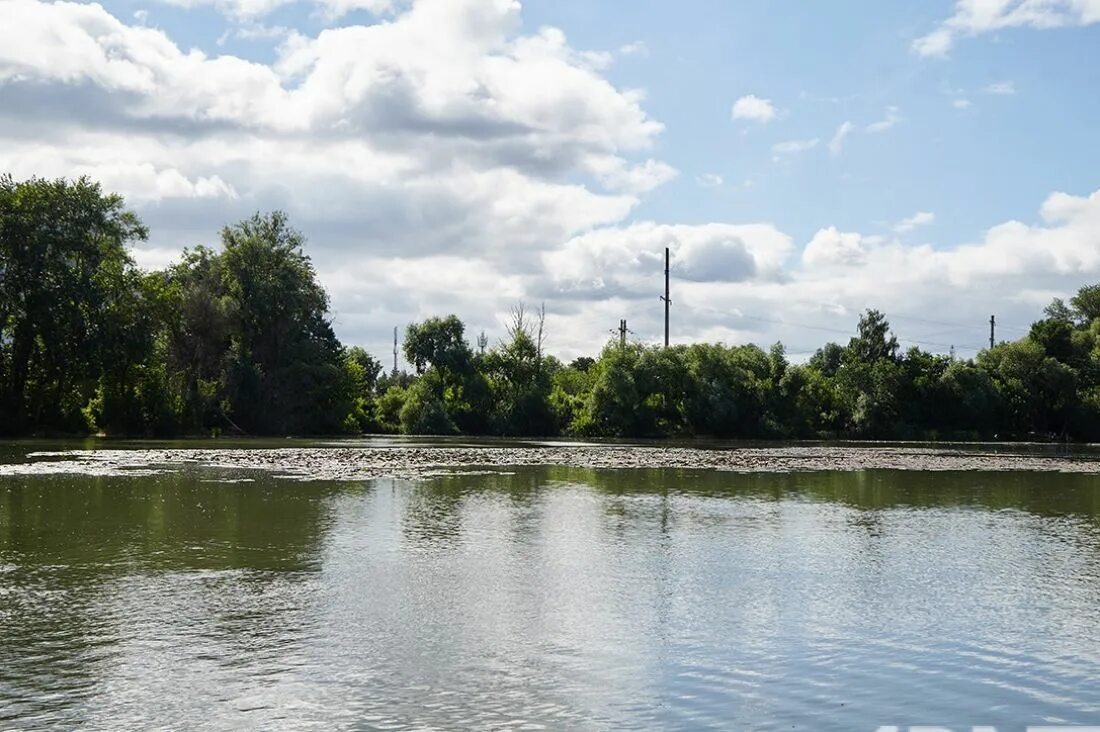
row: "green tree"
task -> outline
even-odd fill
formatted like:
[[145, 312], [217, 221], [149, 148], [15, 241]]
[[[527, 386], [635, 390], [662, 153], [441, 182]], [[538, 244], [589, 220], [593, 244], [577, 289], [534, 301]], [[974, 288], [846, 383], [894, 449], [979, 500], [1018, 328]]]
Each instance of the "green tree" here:
[[809, 361], [809, 365], [814, 368], [824, 376], [829, 377], [834, 376], [842, 365], [845, 353], [845, 349], [838, 344], [829, 342], [817, 350], [812, 356]]
[[395, 434], [401, 432], [401, 413], [408, 397], [409, 388], [398, 384], [393, 384], [381, 391], [374, 405], [373, 424], [383, 433]]
[[1076, 374], [1071, 367], [1046, 354], [1042, 346], [1029, 338], [1016, 342], [1000, 344], [979, 354], [978, 365], [991, 376], [1004, 408], [1002, 423], [1005, 432], [1018, 435], [1035, 434], [1062, 434], [1066, 431], [1076, 399]]
[[1050, 318], [1033, 323], [1027, 337], [1042, 348], [1047, 355], [1065, 363], [1072, 363], [1075, 359], [1073, 337], [1074, 329], [1071, 323], [1059, 319]]
[[1100, 317], [1100, 283], [1082, 287], [1070, 300], [1070, 306], [1075, 317], [1080, 323], [1087, 325]]
[[408, 390], [399, 414], [401, 429], [404, 434], [425, 435], [445, 435], [456, 434], [458, 430], [455, 424], [448, 414], [443, 402], [433, 388], [429, 386], [426, 380], [420, 379]]
[[30, 431], [75, 431], [84, 427], [84, 408], [99, 386], [104, 366], [118, 356], [118, 348], [125, 346], [130, 355], [148, 343], [119, 344], [117, 334], [123, 323], [110, 323], [108, 319], [135, 313], [128, 303], [138, 279], [125, 247], [148, 236], [146, 229], [118, 195], [104, 194], [98, 185], [83, 177], [75, 181], [38, 179], [18, 183], [9, 175], [0, 177], [0, 414], [0, 431], [15, 433]]
[[882, 360], [896, 360], [898, 348], [897, 339], [889, 331], [890, 326], [884, 315], [877, 310], [869, 309], [860, 319], [858, 325], [858, 335], [850, 341], [847, 349], [849, 357], [867, 363], [872, 363]]
[[464, 324], [454, 314], [443, 318], [435, 317], [408, 326], [403, 346], [404, 355], [413, 366], [418, 374], [424, 374], [429, 368], [435, 368], [443, 378], [443, 382], [453, 381], [469, 370], [473, 354], [464, 337]]
[[664, 436], [691, 432], [685, 416], [685, 405], [689, 395], [690, 379], [686, 362], [686, 348], [681, 345], [668, 348], [654, 347], [642, 350], [636, 365], [635, 380], [639, 393], [643, 400], [638, 413], [641, 429], [648, 434]]
[[[489, 392], [484, 375], [475, 368], [476, 358], [464, 336], [465, 326], [454, 314], [443, 318], [436, 317], [408, 326], [403, 347], [406, 358], [415, 368], [419, 377], [416, 385], [433, 393], [431, 404], [417, 392], [409, 391], [409, 400], [417, 400], [408, 409], [424, 410], [429, 408], [434, 409], [435, 401], [440, 404], [454, 430], [475, 434], [487, 432], [492, 409]], [[452, 429], [446, 424], [437, 421], [431, 423], [434, 430]], [[402, 423], [421, 425], [429, 423], [419, 419], [408, 421], [403, 418]]]
[[192, 432], [231, 428], [230, 407], [225, 389], [225, 366], [238, 319], [238, 302], [226, 289], [221, 256], [204, 246], [184, 253], [180, 261], [162, 272], [151, 275], [158, 283], [156, 301], [161, 309], [165, 343], [165, 360], [170, 384], [180, 404], [181, 430]]
[[844, 405], [843, 409], [850, 416], [847, 427], [852, 437], [877, 438], [898, 436], [899, 417], [903, 406], [900, 398], [904, 381], [904, 372], [900, 364], [888, 358], [884, 358], [874, 361], [849, 360], [836, 375], [837, 394]]
[[490, 389], [493, 414], [493, 431], [499, 434], [514, 435], [553, 435], [556, 431], [556, 424], [550, 402], [552, 387], [552, 367], [542, 355], [541, 345], [544, 329], [544, 313], [539, 312], [534, 319], [529, 319], [521, 303], [513, 311], [512, 322], [508, 329], [509, 339], [483, 357], [480, 364]]
[[375, 419], [375, 404], [377, 383], [383, 368], [381, 363], [358, 345], [346, 350], [344, 361], [344, 368], [350, 385], [353, 403], [351, 410], [346, 419], [346, 431], [367, 432], [381, 431]]
[[721, 345], [707, 344], [693, 344], [687, 348], [684, 355], [689, 384], [684, 407], [686, 423], [693, 433], [710, 435], [751, 437], [764, 436], [767, 431], [765, 421], [773, 362], [765, 352], [758, 347], [751, 345], [728, 348]]
[[84, 410], [89, 428], [114, 434], [144, 434], [167, 435], [177, 432], [182, 405], [173, 395], [166, 367], [166, 341], [162, 330], [167, 317], [160, 306], [160, 281], [154, 276], [142, 276], [133, 268], [117, 262], [104, 268], [104, 275], [115, 280], [111, 288], [120, 295], [112, 299], [100, 317], [98, 331], [104, 358], [96, 393]]
[[1061, 298], [1054, 298], [1050, 304], [1044, 308], [1044, 314], [1048, 318], [1061, 321], [1072, 324], [1077, 316], [1074, 312]]
[[233, 330], [226, 358], [224, 387], [235, 423], [248, 432], [285, 434], [340, 431], [351, 408], [353, 387], [344, 368], [344, 351], [327, 319], [328, 297], [317, 281], [312, 264], [302, 250], [305, 238], [289, 226], [285, 214], [277, 212], [267, 215], [258, 214], [222, 231], [221, 275], [225, 292], [234, 302]]
[[643, 436], [642, 399], [637, 388], [634, 372], [643, 347], [636, 345], [621, 346], [616, 343], [606, 346], [596, 365], [591, 389], [585, 401], [585, 407], [580, 417], [575, 423], [576, 432], [583, 435], [624, 436]]
[[998, 430], [1003, 428], [1001, 422], [1003, 407], [998, 391], [989, 373], [969, 362], [954, 362], [949, 365], [940, 378], [930, 405], [936, 416], [936, 425], [957, 434], [962, 433], [977, 437], [995, 436]]

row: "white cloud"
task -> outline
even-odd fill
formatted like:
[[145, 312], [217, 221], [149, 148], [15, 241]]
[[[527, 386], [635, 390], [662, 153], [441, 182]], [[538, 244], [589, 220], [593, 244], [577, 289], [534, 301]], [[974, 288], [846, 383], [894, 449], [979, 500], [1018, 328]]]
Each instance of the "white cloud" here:
[[794, 155], [810, 150], [816, 147], [820, 141], [818, 137], [810, 139], [799, 139], [784, 141], [773, 145], [772, 150], [774, 157], [780, 157]]
[[[228, 17], [239, 20], [254, 20], [264, 16], [279, 8], [294, 2], [296, 0], [160, 0], [168, 4], [190, 9], [196, 7], [211, 6]], [[316, 5], [320, 15], [329, 19], [335, 19], [355, 10], [364, 10], [377, 15], [382, 15], [395, 10], [396, 3], [392, 0], [309, 0], [312, 4]]]
[[943, 29], [939, 29], [927, 35], [913, 41], [912, 50], [920, 56], [929, 57], [944, 57], [953, 45], [953, 35], [950, 31]]
[[864, 129], [868, 133], [882, 133], [892, 128], [902, 121], [898, 108], [894, 106], [886, 107], [883, 119], [870, 124]]
[[[331, 293], [337, 331], [343, 340], [386, 354], [393, 327], [430, 314], [455, 311], [476, 332], [500, 333], [496, 317], [517, 299], [548, 302], [552, 351], [564, 357], [596, 351], [618, 319], [626, 316], [639, 338], [660, 338], [663, 247], [674, 249], [674, 341], [711, 337], [786, 341], [793, 350], [819, 345], [823, 332], [738, 319], [737, 312], [828, 328], [851, 327], [864, 306], [933, 313], [998, 312], [998, 320], [1034, 316], [1033, 292], [1067, 292], [1100, 274], [1100, 192], [1088, 197], [1054, 194], [1043, 204], [1041, 224], [1010, 222], [993, 227], [975, 243], [914, 246], [828, 226], [825, 220], [802, 252], [775, 223], [702, 222], [691, 225], [633, 221], [642, 195], [676, 174], [655, 152], [662, 125], [645, 113], [643, 92], [615, 87], [600, 70], [603, 56], [576, 49], [554, 28], [525, 35], [517, 4], [506, 0], [415, 0], [396, 4], [373, 25], [330, 28], [311, 38], [291, 33], [272, 64], [181, 49], [167, 32], [120, 21], [98, 5], [0, 0], [0, 57], [0, 168], [18, 177], [90, 174], [121, 193], [151, 227], [152, 240], [133, 252], [141, 266], [163, 266], [184, 246], [216, 243], [218, 228], [259, 210], [284, 209], [309, 238], [308, 250]], [[814, 139], [779, 142], [773, 154], [793, 155], [821, 144]], [[721, 177], [712, 173], [698, 177], [703, 186]]]
[[593, 156], [587, 162], [586, 167], [605, 187], [611, 190], [640, 194], [648, 192], [678, 177], [678, 171], [668, 164], [652, 159], [633, 165], [616, 156]]
[[[541, 254], [582, 233], [624, 221], [644, 193], [676, 177], [675, 168], [649, 154], [663, 126], [643, 112], [643, 91], [616, 88], [600, 73], [608, 54], [576, 50], [556, 28], [522, 35], [518, 3], [508, 0], [419, 0], [397, 3], [378, 23], [331, 28], [311, 38], [249, 20], [236, 27], [237, 36], [286, 37], [277, 59], [269, 64], [181, 49], [164, 30], [125, 23], [96, 4], [0, 0], [0, 47], [0, 169], [19, 177], [90, 175], [124, 196], [150, 226], [153, 239], [133, 253], [142, 266], [161, 266], [184, 246], [216, 243], [218, 228], [258, 210], [285, 209], [310, 240], [309, 250], [332, 293], [340, 336], [351, 342], [378, 345], [392, 326], [423, 313], [450, 310], [492, 326], [492, 309], [508, 309], [504, 300], [540, 291]], [[384, 307], [359, 297], [366, 280], [387, 294]], [[255, 16], [263, 3], [232, 5], [241, 16]]]
[[964, 98], [960, 98], [953, 100], [952, 105], [955, 109], [966, 109], [972, 106], [972, 102], [968, 99]]
[[952, 280], [963, 285], [979, 277], [993, 274], [1020, 276], [1033, 272], [1038, 279], [1043, 273], [1089, 275], [1100, 274], [1100, 190], [1087, 197], [1074, 196], [1064, 193], [1052, 193], [1039, 209], [1045, 225], [1032, 226], [1016, 221], [1010, 221], [990, 228], [981, 242], [960, 247], [944, 257]]
[[995, 95], [1012, 95], [1016, 94], [1016, 89], [1013, 81], [1004, 81], [1002, 82], [992, 83], [984, 88], [984, 93]]
[[838, 231], [835, 227], [829, 227], [818, 231], [804, 249], [801, 258], [804, 265], [818, 268], [840, 266], [852, 266], [864, 264], [866, 260], [868, 244], [864, 237], [857, 233], [846, 233]]
[[378, 138], [388, 134], [465, 141], [492, 154], [517, 155], [534, 165], [570, 152], [574, 157], [645, 149], [662, 128], [641, 111], [641, 93], [617, 90], [584, 63], [584, 56], [569, 47], [560, 31], [545, 28], [535, 36], [509, 37], [518, 25], [518, 4], [496, 0], [422, 0], [392, 22], [327, 30], [313, 39], [298, 38], [273, 67], [226, 55], [212, 59], [197, 51], [183, 52], [160, 30], [125, 26], [98, 6], [28, 0], [1, 0], [4, 15], [21, 21], [0, 27], [0, 81], [88, 85], [113, 94], [127, 116], [160, 121], [182, 119], [203, 124], [224, 123], [266, 132], [303, 132], [353, 137], [368, 129]]
[[896, 223], [893, 228], [895, 232], [902, 234], [911, 232], [919, 227], [931, 224], [935, 221], [935, 217], [934, 213], [921, 211]]
[[771, 100], [758, 97], [751, 94], [738, 98], [732, 108], [731, 115], [732, 119], [753, 121], [761, 123], [767, 123], [775, 119], [778, 113]]
[[853, 130], [853, 124], [849, 121], [844, 121], [837, 129], [834, 135], [828, 144], [829, 152], [834, 156], [838, 156], [842, 151], [846, 139]]
[[698, 176], [696, 179], [697, 184], [705, 188], [715, 188], [720, 187], [724, 184], [724, 180], [721, 175], [713, 173], [708, 173]]
[[954, 13], [932, 32], [915, 40], [912, 45], [913, 51], [922, 56], [945, 56], [959, 37], [971, 37], [1003, 29], [1026, 27], [1041, 29], [1075, 26], [1085, 26], [1100, 22], [1100, 2], [1096, 0], [956, 0]]
[[655, 276], [663, 270], [663, 249], [671, 248], [673, 272], [677, 278], [694, 281], [735, 282], [758, 278], [767, 279], [777, 277], [792, 248], [791, 239], [770, 224], [731, 225], [725, 224], [683, 225], [667, 225], [645, 222], [623, 227], [600, 228], [572, 238], [561, 247], [542, 256], [547, 274], [560, 293], [581, 293], [586, 297], [640, 295], [649, 292], [657, 283]]
[[624, 45], [619, 48], [618, 52], [620, 56], [644, 56], [648, 55], [649, 51], [647, 44], [643, 41], [638, 40]]
[[[1100, 193], [1085, 196], [1052, 193], [1041, 207], [1042, 223], [1034, 226], [1012, 221], [992, 227], [976, 242], [949, 246], [911, 245], [830, 227], [819, 230], [804, 247], [797, 267], [785, 266], [781, 277], [730, 283], [684, 284], [674, 289], [673, 298], [700, 304], [700, 329], [717, 321], [731, 327], [755, 327], [754, 341], [767, 343], [781, 337], [793, 351], [814, 348], [830, 336], [820, 330], [853, 328], [858, 312], [870, 306], [898, 316], [894, 327], [901, 337], [943, 344], [930, 348], [946, 352], [948, 339], [966, 355], [981, 347], [990, 312], [996, 312], [999, 322], [1026, 327], [1043, 303], [1033, 293], [1073, 293], [1080, 285], [1100, 279]], [[901, 316], [910, 313], [961, 324], [950, 335], [936, 335], [943, 327], [925, 329]], [[758, 324], [734, 316], [739, 312], [800, 325]]]
[[228, 28], [217, 41], [217, 45], [221, 46], [231, 38], [246, 40], [284, 40], [294, 36], [296, 32], [292, 29], [284, 26], [268, 26], [261, 23], [247, 22], [232, 28]]

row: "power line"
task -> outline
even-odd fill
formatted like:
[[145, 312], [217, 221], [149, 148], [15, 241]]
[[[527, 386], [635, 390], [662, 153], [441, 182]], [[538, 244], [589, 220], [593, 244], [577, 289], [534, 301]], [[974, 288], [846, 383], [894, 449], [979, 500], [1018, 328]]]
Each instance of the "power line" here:
[[846, 335], [852, 335], [852, 329], [840, 329], [821, 326], [817, 326], [761, 317], [742, 314], [739, 314], [738, 317], [745, 319], [800, 328], [841, 334]]
[[[890, 312], [887, 316], [889, 320], [901, 320], [940, 326], [950, 327], [956, 329], [966, 329], [973, 328], [973, 324], [967, 324], [956, 322], [950, 322], [920, 318]], [[1005, 325], [998, 321], [997, 327], [1007, 330], [1012, 330], [1027, 333], [1031, 329]]]
[[[854, 332], [850, 329], [839, 329], [794, 322], [740, 314], [740, 318], [802, 329], [812, 330], [842, 334], [852, 336]], [[915, 339], [896, 336], [898, 340], [906, 343], [946, 348], [956, 347], [971, 350], [980, 350], [985, 347], [963, 344], [953, 344]]]
[[954, 344], [943, 343], [904, 338], [899, 336], [898, 339], [901, 342], [945, 348], [953, 348], [979, 351], [985, 348], [985, 345], [980, 346], [954, 343]]
[[[889, 321], [900, 320], [948, 328], [967, 329], [973, 328], [975, 324], [959, 321], [950, 321], [917, 316], [891, 310], [883, 312]], [[808, 300], [786, 301], [792, 304], [796, 303], [801, 305], [819, 308], [826, 308], [837, 304]], [[1030, 327], [1012, 326], [998, 321], [997, 326], [1002, 329], [1026, 333], [1030, 332]], [[861, 313], [869, 308], [862, 308]]]

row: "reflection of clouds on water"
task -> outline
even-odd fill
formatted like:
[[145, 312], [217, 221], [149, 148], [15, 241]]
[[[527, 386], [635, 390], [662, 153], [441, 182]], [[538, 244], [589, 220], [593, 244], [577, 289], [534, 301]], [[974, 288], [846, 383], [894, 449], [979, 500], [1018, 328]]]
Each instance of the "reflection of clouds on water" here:
[[[886, 720], [927, 721], [930, 708], [947, 727], [1054, 717], [1080, 724], [1100, 713], [1092, 688], [1100, 665], [1100, 487], [1093, 476], [1061, 473], [902, 471], [745, 473], [684, 467], [620, 470], [546, 466], [346, 483], [277, 480], [271, 474], [291, 452], [281, 448], [262, 456], [270, 471], [185, 464], [178, 473], [136, 478], [93, 478], [68, 475], [0, 477], [0, 697], [0, 727], [33, 713], [58, 726], [260, 728], [480, 728], [540, 725], [550, 728], [817, 728], [825, 717], [838, 728], [872, 728]], [[45, 591], [59, 593], [30, 606], [11, 599]]]
[[[338, 487], [301, 485], [291, 494], [269, 478], [238, 485], [209, 484], [196, 472], [181, 472], [134, 478], [57, 475], [0, 479], [0, 562], [8, 566], [0, 599], [0, 727], [41, 713], [56, 726], [165, 727], [192, 726], [206, 718], [216, 726], [228, 724], [225, 705], [239, 694], [251, 693], [254, 681], [244, 672], [286, 652], [289, 638], [304, 627], [300, 603], [309, 596], [301, 588], [316, 566], [326, 508], [324, 497]], [[220, 699], [222, 704], [196, 704], [196, 699]]]

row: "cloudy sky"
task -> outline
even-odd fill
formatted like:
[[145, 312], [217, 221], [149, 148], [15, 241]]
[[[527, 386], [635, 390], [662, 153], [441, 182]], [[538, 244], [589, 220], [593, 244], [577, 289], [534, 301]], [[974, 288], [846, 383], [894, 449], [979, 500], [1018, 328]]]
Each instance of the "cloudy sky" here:
[[1051, 298], [1100, 280], [1100, 0], [929, 0], [925, 2], [734, 3], [718, 0], [109, 0], [103, 4], [0, 0], [0, 169], [18, 177], [89, 175], [124, 195], [153, 231], [134, 257], [145, 267], [162, 266], [187, 246], [216, 244], [218, 228], [258, 210], [284, 209], [309, 239], [308, 249], [329, 292], [338, 335], [387, 359], [393, 327], [434, 314], [457, 313], [471, 329], [497, 337], [510, 304], [546, 302], [551, 350], [564, 357], [596, 352], [624, 316], [637, 340], [656, 342], [662, 335], [662, 249], [673, 250], [673, 341], [783, 342], [798, 360], [826, 340], [844, 340], [865, 307], [885, 310], [902, 342], [969, 356], [988, 339], [988, 315], [997, 314], [1002, 338], [1017, 338]]

